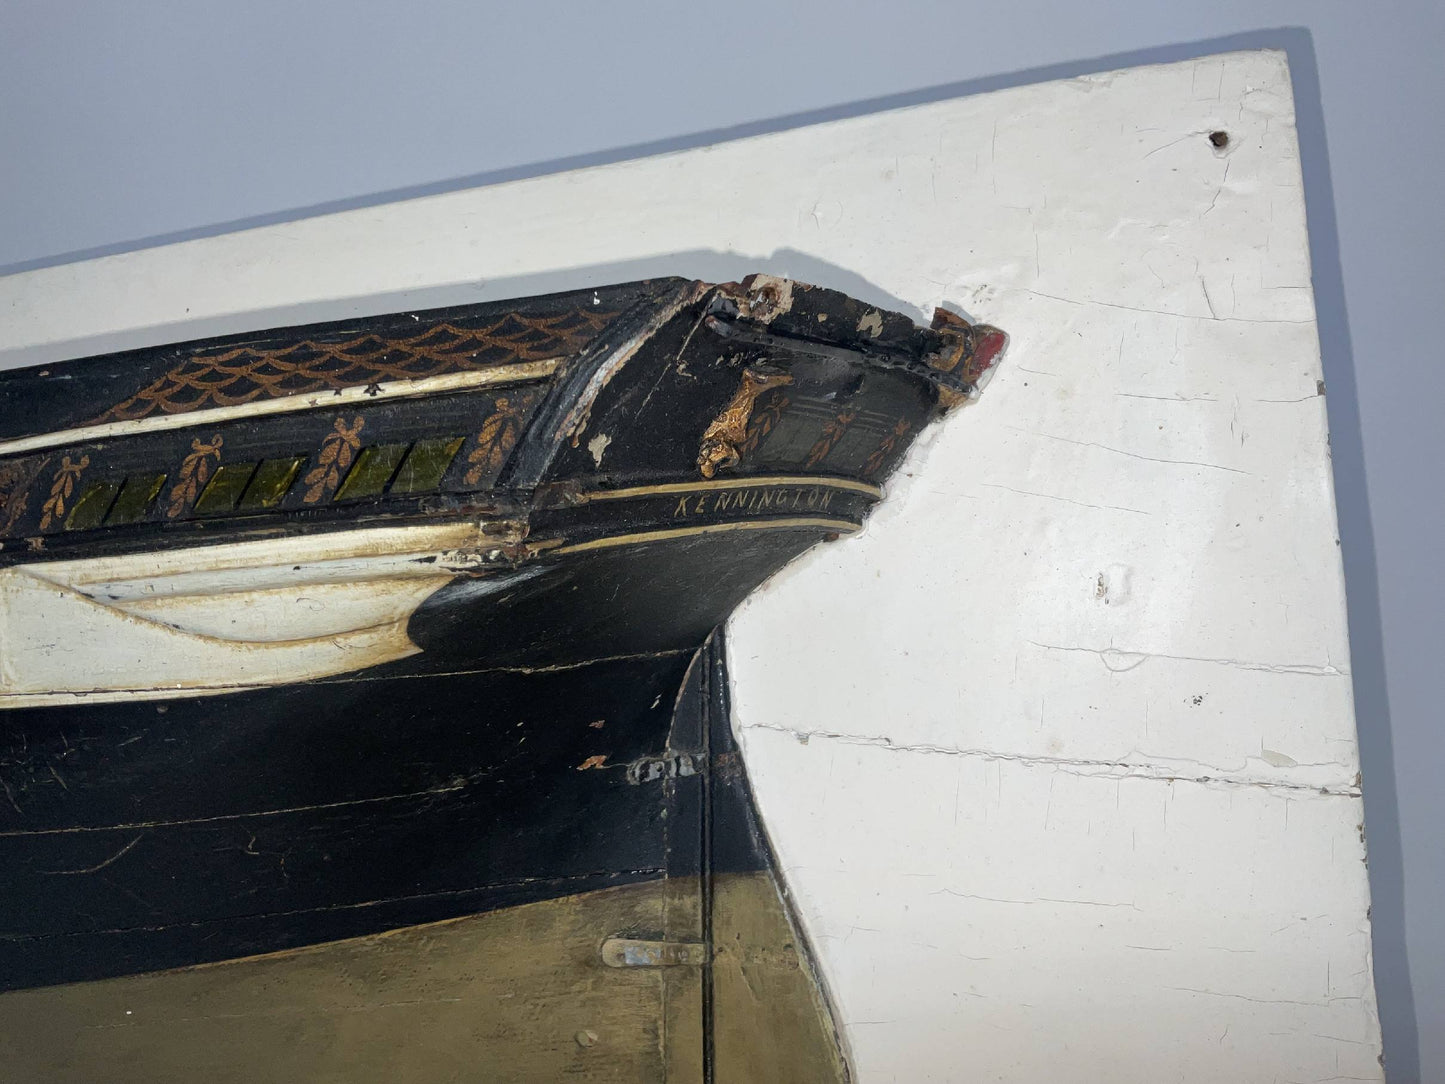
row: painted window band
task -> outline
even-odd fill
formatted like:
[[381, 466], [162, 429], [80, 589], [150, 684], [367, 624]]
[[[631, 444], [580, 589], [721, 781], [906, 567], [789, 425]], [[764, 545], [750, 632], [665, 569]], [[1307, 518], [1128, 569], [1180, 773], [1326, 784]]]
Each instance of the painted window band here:
[[141, 521], [146, 517], [154, 505], [167, 479], [166, 473], [153, 473], [127, 476], [121, 489], [105, 520], [105, 525], [125, 525]]
[[[384, 494], [413, 495], [437, 491], [466, 438], [460, 436], [419, 440], [415, 442], [374, 445], [363, 447], [331, 500], [352, 501]], [[192, 512], [199, 517], [272, 510], [280, 507], [300, 476], [309, 457], [302, 455], [218, 465], [196, 500]], [[96, 481], [85, 487], [63, 524], [66, 531], [128, 525], [143, 521], [150, 515], [169, 475], [159, 472], [142, 472], [117, 480]]]
[[263, 460], [257, 468], [239, 502], [238, 508], [243, 511], [262, 511], [278, 507], [293, 485], [308, 457], [304, 456]]

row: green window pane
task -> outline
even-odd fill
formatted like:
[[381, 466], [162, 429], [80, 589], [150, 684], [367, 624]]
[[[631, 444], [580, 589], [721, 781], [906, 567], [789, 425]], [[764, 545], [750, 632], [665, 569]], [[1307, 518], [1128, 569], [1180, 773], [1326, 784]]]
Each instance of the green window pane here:
[[88, 486], [77, 500], [65, 522], [65, 529], [70, 530], [81, 530], [90, 529], [100, 526], [120, 488], [120, 482], [97, 482]]
[[278, 506], [284, 498], [306, 460], [305, 456], [264, 460], [256, 471], [239, 502], [239, 508], [243, 510], [269, 509]]
[[167, 476], [163, 473], [128, 476], [105, 521], [107, 525], [121, 525], [137, 522], [144, 518], [164, 485]]
[[415, 443], [403, 462], [390, 488], [391, 493], [416, 493], [433, 491], [439, 488], [444, 474], [464, 442], [464, 437], [456, 437], [421, 440]]
[[340, 501], [370, 497], [382, 493], [396, 471], [410, 445], [404, 444], [373, 445], [362, 449], [350, 471], [336, 493], [334, 499]]
[[257, 467], [257, 463], [226, 464], [219, 466], [195, 503], [194, 510], [196, 514], [206, 515], [227, 513], [233, 511]]

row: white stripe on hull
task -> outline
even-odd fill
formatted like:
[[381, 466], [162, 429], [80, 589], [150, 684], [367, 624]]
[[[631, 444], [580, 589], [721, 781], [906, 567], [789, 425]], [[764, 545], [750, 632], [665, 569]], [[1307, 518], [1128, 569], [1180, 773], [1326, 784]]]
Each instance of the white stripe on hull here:
[[[407, 621], [420, 603], [462, 569], [478, 567], [506, 540], [474, 521], [438, 526], [360, 529], [318, 535], [14, 567], [0, 572], [0, 708], [217, 694], [331, 676], [404, 658], [420, 650], [407, 638]], [[497, 589], [531, 572], [498, 574]]]
[[[472, 582], [470, 598], [479, 599], [543, 572], [544, 565], [515, 569], [501, 561], [507, 547], [521, 543], [524, 531], [510, 520], [403, 527], [382, 527], [68, 561], [39, 562], [0, 570], [0, 709], [215, 695], [329, 677], [391, 662], [418, 653], [407, 632], [411, 616], [430, 595], [463, 572], [484, 574]], [[860, 528], [849, 520], [809, 517], [730, 521], [620, 534], [562, 546], [531, 540], [533, 552], [564, 555], [737, 531], [808, 529], [849, 534]]]

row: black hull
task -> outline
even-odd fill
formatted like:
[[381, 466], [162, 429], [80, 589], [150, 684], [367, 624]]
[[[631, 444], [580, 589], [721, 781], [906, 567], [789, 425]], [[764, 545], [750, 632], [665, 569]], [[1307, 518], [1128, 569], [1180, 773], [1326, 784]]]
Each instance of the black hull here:
[[[0, 1037], [35, 1034], [24, 1063], [58, 1079], [90, 1079], [124, 1049], [129, 1080], [211, 1078], [236, 1069], [214, 1047], [235, 1042], [232, 1019], [265, 1017], [273, 981], [328, 1035], [355, 967], [368, 973], [360, 1008], [432, 1005], [434, 980], [487, 1003], [436, 1043], [500, 1064], [507, 1079], [847, 1079], [846, 1060], [775, 876], [731, 734], [718, 628], [746, 595], [811, 546], [860, 529], [889, 475], [923, 427], [975, 392], [1003, 346], [1003, 334], [940, 311], [930, 329], [831, 291], [759, 276], [737, 285], [661, 280], [553, 296], [237, 336], [0, 375], [0, 485], [0, 1025]], [[322, 1048], [288, 1025], [256, 1033], [279, 1060], [250, 1077], [332, 1073], [363, 1048], [425, 1054], [408, 1032], [444, 1018], [430, 1009], [410, 1023]], [[134, 991], [206, 1021], [187, 1043], [97, 1032]], [[375, 965], [402, 943], [417, 969]], [[573, 1040], [555, 1034], [550, 1014], [579, 1022]]]
[[[413, 638], [430, 649], [407, 660], [340, 678], [220, 696], [9, 711], [2, 778], [14, 815], [0, 837], [8, 890], [0, 897], [0, 984], [6, 989], [87, 980], [259, 954], [650, 879], [697, 875], [702, 868], [700, 827], [707, 761], [696, 705], [682, 687], [712, 629], [752, 585], [819, 537], [816, 531], [781, 529], [637, 544], [561, 560], [506, 598], [468, 602], [463, 585], [441, 593], [413, 617]], [[723, 846], [718, 873], [766, 869], [764, 849], [744, 844]], [[482, 644], [503, 645], [479, 660]]]

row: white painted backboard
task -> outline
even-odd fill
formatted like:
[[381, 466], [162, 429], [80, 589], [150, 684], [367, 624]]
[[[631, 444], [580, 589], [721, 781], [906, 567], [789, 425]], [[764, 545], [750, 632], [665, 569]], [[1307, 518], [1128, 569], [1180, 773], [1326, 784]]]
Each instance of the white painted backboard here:
[[670, 273], [717, 280], [763, 270], [836, 287], [924, 318], [940, 302], [1004, 328], [1013, 338], [1004, 365], [981, 399], [921, 439], [861, 537], [815, 551], [752, 598], [729, 626], [736, 719], [764, 819], [831, 989], [861, 1081], [1307, 1081], [1380, 1079], [1345, 616], [1290, 83], [1282, 54], [1244, 53], [995, 92], [598, 168], [359, 210], [0, 279], [0, 364], [18, 365], [176, 338], [421, 305], [492, 299]]

